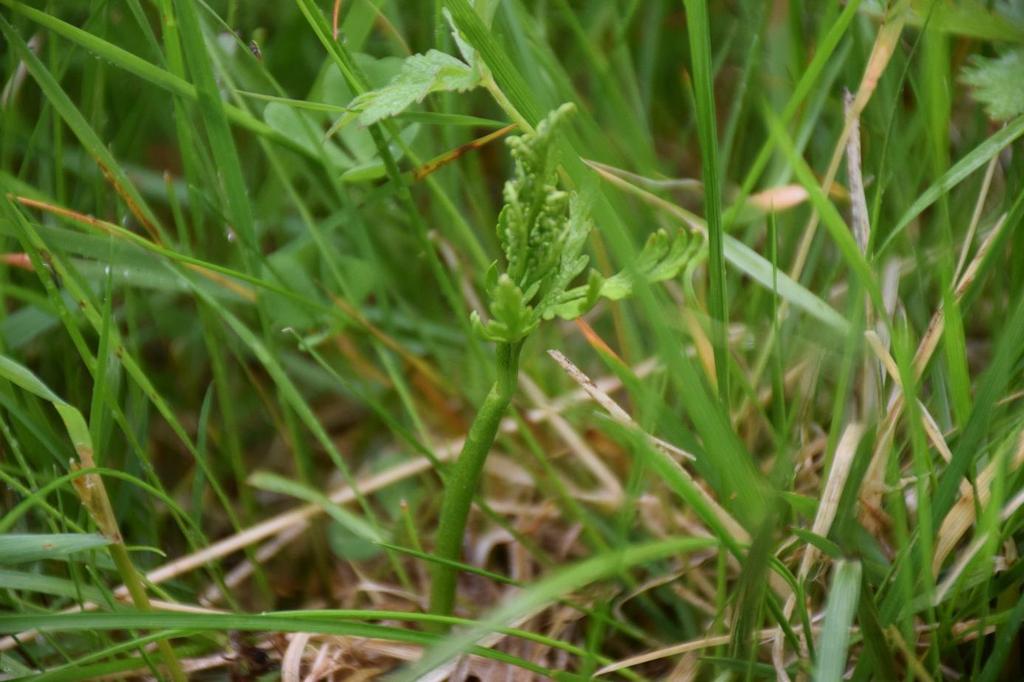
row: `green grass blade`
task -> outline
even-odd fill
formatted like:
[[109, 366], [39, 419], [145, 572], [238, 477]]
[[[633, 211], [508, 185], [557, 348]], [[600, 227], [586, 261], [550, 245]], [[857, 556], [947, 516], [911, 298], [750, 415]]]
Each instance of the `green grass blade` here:
[[[0, 4], [5, 4], [33, 21], [94, 53], [98, 56], [151, 84], [188, 99], [197, 100], [198, 96], [194, 86], [163, 69], [97, 36], [42, 11], [15, 0], [0, 0]], [[299, 152], [304, 151], [302, 146], [282, 135], [260, 120], [230, 104], [225, 106], [228, 117], [241, 127]]]
[[1024, 114], [1013, 120], [967, 154], [946, 171], [939, 179], [921, 194], [896, 222], [883, 243], [876, 249], [876, 253], [882, 254], [889, 248], [897, 236], [916, 218], [926, 209], [958, 185], [976, 170], [986, 164], [1024, 133]]
[[855, 618], [859, 595], [861, 576], [861, 564], [855, 561], [840, 561], [836, 563], [825, 609], [825, 622], [816, 648], [818, 652], [814, 676], [815, 682], [841, 682], [847, 663], [850, 629]]
[[715, 546], [713, 539], [678, 538], [620, 549], [597, 556], [560, 571], [527, 588], [513, 600], [496, 610], [469, 629], [446, 638], [426, 653], [422, 659], [395, 679], [401, 681], [416, 680], [462, 653], [468, 651], [479, 638], [587, 584], [617, 575], [634, 566]]
[[834, 205], [823, 192], [813, 173], [806, 163], [798, 154], [788, 134], [775, 114], [766, 108], [765, 114], [772, 136], [790, 163], [797, 178], [808, 192], [815, 208], [821, 216], [822, 221], [847, 264], [856, 275], [860, 283], [869, 294], [876, 310], [885, 310], [880, 289], [868, 261], [858, 248], [851, 231]]
[[0, 564], [11, 565], [33, 562], [48, 559], [65, 559], [76, 553], [102, 548], [110, 545], [111, 541], [98, 534], [0, 534]]
[[708, 264], [710, 312], [713, 323], [712, 336], [715, 352], [718, 396], [727, 401], [729, 366], [727, 336], [729, 320], [727, 298], [725, 260], [723, 244], [724, 229], [722, 220], [721, 171], [718, 158], [718, 141], [713, 80], [711, 70], [712, 58], [707, 0], [684, 0], [686, 10], [694, 83], [694, 93], [697, 106], [696, 115], [701, 153], [701, 167], [704, 190], [704, 204], [709, 250]]
[[299, 483], [270, 472], [258, 471], [249, 476], [248, 483], [252, 486], [262, 490], [288, 495], [322, 507], [326, 513], [357, 536], [379, 544], [382, 539], [378, 531], [357, 516], [350, 513], [340, 506], [332, 502], [323, 494]]

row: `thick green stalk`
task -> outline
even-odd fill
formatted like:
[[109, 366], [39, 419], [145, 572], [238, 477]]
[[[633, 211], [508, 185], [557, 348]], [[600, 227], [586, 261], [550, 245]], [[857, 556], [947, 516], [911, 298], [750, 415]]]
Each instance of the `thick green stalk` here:
[[[497, 351], [498, 372], [497, 377], [474, 418], [458, 458], [452, 467], [447, 478], [438, 527], [435, 551], [437, 557], [456, 562], [460, 560], [464, 533], [472, 501], [478, 486], [485, 461], [493, 443], [502, 418], [515, 391], [518, 371], [518, 359], [521, 346], [521, 342], [514, 344], [499, 343]], [[437, 564], [434, 568], [431, 593], [430, 612], [440, 615], [450, 615], [454, 608], [458, 570], [450, 565]]]

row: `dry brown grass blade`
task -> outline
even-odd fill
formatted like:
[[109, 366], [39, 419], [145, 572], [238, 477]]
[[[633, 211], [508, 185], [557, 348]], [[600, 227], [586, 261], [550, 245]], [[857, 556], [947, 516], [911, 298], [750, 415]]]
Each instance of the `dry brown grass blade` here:
[[[809, 194], [804, 186], [797, 184], [787, 184], [763, 190], [750, 195], [745, 202], [748, 205], [753, 206], [765, 213], [773, 212], [777, 213], [806, 203], [809, 199]], [[849, 200], [849, 192], [839, 184], [834, 183], [829, 193], [832, 198], [841, 201]]]
[[[989, 540], [986, 534], [976, 538], [959, 556], [950, 570], [937, 585], [932, 598], [932, 606], [936, 607], [943, 602], [950, 591], [958, 581], [963, 572]], [[933, 565], [933, 572], [937, 574], [941, 564], [936, 569]]]
[[[860, 519], [867, 529], [876, 532], [880, 531], [883, 520], [880, 504], [884, 488], [885, 457], [890, 447], [897, 423], [902, 414], [904, 403], [904, 395], [898, 388], [894, 388], [888, 401], [886, 416], [879, 428], [871, 460], [862, 487], [860, 497], [861, 510]], [[920, 380], [942, 336], [945, 320], [945, 310], [941, 305], [933, 315], [916, 351], [913, 362], [915, 375]], [[1006, 224], [1006, 214], [1003, 214], [981, 244], [977, 252], [955, 286], [954, 299], [960, 301], [975, 278], [982, 263], [997, 240]]]
[[914, 673], [913, 679], [920, 680], [927, 682], [932, 682], [933, 678], [928, 674], [927, 670], [919, 659], [915, 650], [908, 644], [899, 630], [896, 626], [890, 626], [885, 631], [888, 640], [896, 645], [903, 655], [909, 667]]
[[624, 492], [621, 483], [599, 456], [576, 431], [562, 415], [551, 409], [549, 400], [537, 384], [524, 374], [520, 374], [520, 385], [528, 398], [538, 411], [581, 462], [594, 476], [601, 485], [602, 498], [607, 505], [615, 507], [621, 504]]
[[[551, 399], [548, 405], [550, 409], [559, 413], [577, 404], [591, 399], [583, 388], [579, 387]], [[654, 373], [663, 371], [663, 367], [656, 357], [650, 357], [638, 363], [630, 369], [636, 378], [644, 378]], [[592, 381], [602, 393], [611, 394], [622, 388], [623, 384], [621, 379], [616, 375], [608, 375]], [[535, 407], [527, 412], [527, 421], [537, 421], [542, 417]]]
[[[679, 655], [727, 645], [731, 642], [733, 636], [727, 634], [702, 638], [672, 645], [633, 656], [605, 666], [596, 671], [595, 676], [602, 676], [614, 672], [647, 663]], [[759, 630], [753, 637], [763, 644], [770, 642], [782, 634], [781, 628], [776, 627]], [[798, 633], [803, 633], [803, 625], [797, 625], [792, 629]]]
[[340, 14], [342, 0], [334, 0], [332, 8], [331, 18], [332, 36], [335, 41], [339, 40]]
[[[814, 520], [811, 531], [821, 537], [827, 537], [837, 513], [840, 500], [859, 444], [864, 432], [864, 426], [856, 421], [846, 426], [836, 448]], [[806, 544], [797, 574], [797, 582], [805, 582], [819, 553], [814, 545]], [[783, 661], [784, 647], [784, 639], [780, 628], [774, 640], [772, 650], [772, 660], [781, 679], [788, 679]], [[786, 619], [791, 618], [796, 604], [796, 594], [791, 594], [784, 607], [783, 614]]]
[[[860, 129], [859, 118], [853, 108], [853, 95], [847, 89], [844, 93], [844, 109], [846, 117], [850, 121], [851, 129], [846, 146], [846, 163], [851, 201], [851, 223], [854, 236], [861, 253], [867, 255], [870, 238], [870, 223], [862, 173]], [[881, 393], [881, 370], [877, 361], [867, 358], [860, 370], [861, 380], [861, 419], [866, 420], [872, 419], [876, 414]], [[864, 294], [865, 325], [869, 330], [875, 326], [874, 313], [869, 296]], [[885, 320], [883, 311], [879, 311]]]
[[[612, 398], [598, 389], [595, 383], [562, 353], [552, 349], [547, 352], [562, 368], [584, 391], [590, 398], [596, 402], [616, 421], [624, 425], [637, 428], [637, 425], [630, 415]], [[670, 446], [667, 454], [680, 455], [691, 460], [696, 458], [690, 453], [675, 446]], [[664, 448], [663, 441], [649, 434], [645, 434], [652, 444], [660, 449]]]
[[[812, 526], [812, 532], [822, 537], [827, 537], [838, 510], [839, 503], [859, 444], [864, 432], [863, 424], [854, 422], [847, 425], [836, 447], [831, 466]], [[814, 545], [806, 545], [797, 576], [798, 580], [806, 579], [818, 552]]]
[[[227, 537], [191, 554], [170, 562], [147, 573], [144, 577], [149, 584], [158, 585], [190, 572], [261, 541], [297, 527], [304, 528], [312, 518], [324, 513], [323, 508], [317, 505], [302, 505]], [[432, 462], [424, 457], [419, 457], [362, 480], [357, 485], [361, 493], [368, 494], [432, 469]], [[7, 650], [39, 635], [34, 630], [11, 637], [0, 638], [0, 651]], [[330, 500], [336, 504], [346, 504], [356, 500], [352, 487], [344, 486], [330, 495]], [[454, 457], [461, 446], [461, 441], [455, 441], [435, 450], [435, 456], [442, 461]], [[128, 596], [127, 587], [121, 586], [114, 590], [115, 597], [122, 600]], [[95, 604], [87, 603], [83, 608], [74, 607], [63, 612], [69, 613], [96, 608]]]
[[581, 317], [572, 322], [580, 331], [584, 338], [590, 346], [612, 358], [616, 361], [624, 365], [626, 364], [622, 359], [611, 347], [592, 327], [585, 319]]
[[[847, 143], [859, 122], [859, 118], [870, 100], [882, 75], [887, 67], [894, 52], [905, 24], [909, 5], [908, 0], [902, 0], [891, 10], [876, 37], [855, 96], [847, 109], [843, 128], [837, 141], [821, 187], [826, 196], [830, 191], [843, 158]], [[820, 217], [817, 211], [813, 211], [804, 230], [796, 257], [789, 273], [794, 280], [799, 281], [814, 238]]]
[[119, 183], [114, 175], [106, 165], [97, 158], [93, 158], [107, 182], [114, 188], [115, 192], [119, 195], [129, 211], [143, 227], [154, 243], [161, 243], [159, 232], [153, 221], [155, 217], [151, 220], [134, 199], [129, 191]]
[[[999, 460], [994, 458], [977, 477], [975, 486], [962, 486], [960, 497], [943, 520], [939, 530], [935, 548], [932, 569], [937, 575], [947, 557], [963, 538], [976, 519], [975, 509], [985, 507], [990, 499], [992, 483], [1000, 468]], [[1010, 471], [1015, 471], [1024, 465], [1024, 431], [1018, 436], [1018, 444], [1009, 464]], [[978, 492], [978, 496], [975, 500], [975, 488]]]
[[977, 230], [995, 171], [999, 162], [1000, 155], [994, 155], [987, 167], [967, 232], [963, 244], [954, 275], [953, 281], [957, 281], [963, 269]]
[[[928, 438], [947, 464], [952, 458], [952, 453], [936, 421], [922, 401], [918, 398], [917, 403], [921, 418], [922, 426]], [[868, 330], [864, 335], [868, 345], [899, 390], [903, 389], [898, 367], [892, 357], [885, 348], [876, 331]]]
[[413, 180], [419, 181], [443, 167], [457, 160], [469, 152], [479, 149], [496, 140], [500, 139], [517, 128], [517, 124], [510, 124], [481, 137], [459, 146], [432, 159], [421, 165], [412, 171]]
[[281, 664], [281, 676], [282, 682], [298, 682], [302, 681], [301, 670], [305, 654], [306, 647], [313, 635], [310, 633], [297, 633], [292, 635]]
[[869, 217], [861, 165], [861, 150], [859, 117], [853, 109], [853, 95], [847, 90], [844, 94], [844, 106], [845, 114], [850, 123], [850, 133], [846, 146], [846, 158], [852, 217], [852, 227], [856, 241], [862, 253], [866, 254], [870, 236], [870, 230]]
[[[149, 584], [158, 585], [193, 571], [265, 540], [270, 540], [256, 551], [256, 558], [261, 561], [268, 561], [291, 542], [301, 536], [311, 519], [324, 513], [323, 508], [316, 505], [300, 505], [211, 544], [199, 551], [174, 560], [148, 572], [144, 577]], [[434, 466], [427, 458], [417, 457], [357, 482], [357, 488], [366, 495], [431, 470]], [[573, 390], [552, 399], [548, 408], [561, 410], [588, 399], [587, 394], [581, 390]], [[253, 573], [254, 566], [246, 559], [230, 572], [227, 583], [229, 587], [238, 586]], [[462, 438], [449, 441], [433, 449], [438, 460], [444, 461], [456, 456], [462, 445]], [[16, 636], [0, 638], [0, 651], [9, 650], [21, 643], [38, 637], [37, 631], [25, 631]], [[329, 495], [329, 499], [336, 504], [348, 504], [356, 499], [351, 487], [343, 486]], [[639, 376], [645, 376], [656, 369], [657, 364], [654, 359], [649, 359], [632, 369]], [[606, 377], [598, 380], [599, 385], [613, 390], [622, 385], [616, 377]], [[547, 410], [535, 409], [526, 414], [527, 421], [534, 423], [543, 420]], [[505, 419], [501, 426], [503, 432], [512, 434], [518, 427], [514, 420]], [[219, 589], [211, 587], [204, 595], [204, 601], [214, 602], [220, 597]], [[81, 608], [75, 607], [63, 611], [68, 613], [96, 609], [96, 604], [87, 603]], [[114, 590], [115, 597], [123, 601], [128, 595], [126, 588], [122, 586]]]
[[[599, 390], [584, 372], [557, 350], [549, 350], [548, 353], [578, 385], [616, 421], [631, 428], [640, 429], [632, 417], [611, 398]], [[679, 465], [679, 470], [701, 494], [719, 521], [741, 543], [749, 542], [749, 533], [696, 482], [685, 468]], [[680, 452], [690, 459], [694, 456], [677, 447], [667, 450], [661, 441], [644, 432], [640, 432], [648, 439], [652, 446], [670, 455], [674, 460]]]
[[31, 272], [35, 270], [31, 260], [29, 254], [22, 252], [8, 253], [0, 254], [0, 262], [8, 266]]

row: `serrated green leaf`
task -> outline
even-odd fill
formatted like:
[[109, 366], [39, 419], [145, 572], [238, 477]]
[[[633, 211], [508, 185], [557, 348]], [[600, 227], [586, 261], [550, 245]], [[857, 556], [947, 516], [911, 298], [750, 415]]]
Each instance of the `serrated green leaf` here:
[[476, 50], [464, 37], [458, 29], [454, 21], [448, 8], [444, 8], [442, 11], [445, 20], [448, 24], [451, 30], [451, 34], [464, 60], [472, 67], [476, 68], [480, 66]]
[[453, 56], [431, 49], [427, 53], [413, 55], [405, 60], [398, 75], [385, 87], [362, 94], [352, 102], [352, 108], [359, 111], [359, 122], [363, 125], [370, 125], [385, 118], [396, 115], [415, 103], [420, 102], [430, 93], [442, 91], [462, 92], [476, 87], [480, 82], [480, 75], [475, 69]]
[[963, 81], [972, 87], [974, 98], [984, 105], [986, 110], [991, 118], [1003, 121], [1008, 120], [1024, 112], [1024, 50], [1015, 50], [995, 59], [979, 58], [975, 59], [972, 65], [965, 68], [962, 77]]

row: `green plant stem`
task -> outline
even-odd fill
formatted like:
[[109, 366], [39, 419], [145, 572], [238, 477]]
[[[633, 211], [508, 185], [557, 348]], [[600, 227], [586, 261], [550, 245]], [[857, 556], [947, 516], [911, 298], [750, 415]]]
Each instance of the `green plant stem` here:
[[[101, 531], [111, 542], [108, 548], [112, 559], [136, 608], [143, 612], [152, 612], [153, 608], [148, 596], [143, 579], [133, 564], [122, 536], [102, 478], [96, 474], [89, 474], [75, 481], [76, 489], [84, 505]], [[173, 682], [187, 682], [187, 677], [170, 643], [162, 638], [157, 644], [168, 675]], [[95, 468], [95, 463], [90, 447], [79, 447], [78, 451], [84, 468]]]
[[[499, 343], [497, 351], [497, 377], [473, 420], [458, 458], [451, 469], [447, 478], [438, 527], [435, 551], [436, 557], [456, 562], [460, 560], [464, 533], [472, 501], [478, 486], [485, 461], [493, 443], [502, 418], [515, 391], [518, 372], [518, 360], [522, 342], [512, 344]], [[431, 591], [430, 612], [439, 615], [451, 615], [454, 608], [458, 569], [451, 565], [439, 564], [434, 567]]]
[[522, 115], [501, 89], [490, 73], [483, 80], [482, 84], [505, 114], [509, 116], [518, 126], [523, 133], [535, 131], [535, 127], [528, 122]]

